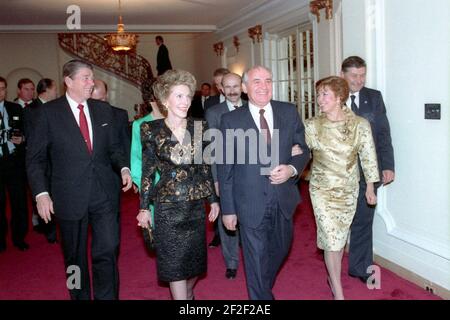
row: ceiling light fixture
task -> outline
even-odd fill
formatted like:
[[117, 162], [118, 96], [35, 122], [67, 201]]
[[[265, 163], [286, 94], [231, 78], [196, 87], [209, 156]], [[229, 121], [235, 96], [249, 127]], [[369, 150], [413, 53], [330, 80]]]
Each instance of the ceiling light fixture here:
[[118, 33], [106, 35], [105, 39], [110, 47], [115, 51], [125, 51], [134, 50], [136, 46], [138, 39], [138, 35], [130, 33], [126, 33], [125, 31], [121, 13], [121, 0], [118, 0], [119, 4], [119, 20], [117, 32]]

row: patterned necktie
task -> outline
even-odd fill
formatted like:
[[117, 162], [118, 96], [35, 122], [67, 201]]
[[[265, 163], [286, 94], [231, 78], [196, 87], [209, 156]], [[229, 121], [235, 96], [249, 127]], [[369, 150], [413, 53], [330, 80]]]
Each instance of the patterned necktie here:
[[264, 115], [265, 110], [264, 109], [260, 109], [259, 111], [260, 115], [260, 126], [261, 132], [263, 135], [268, 145], [269, 144], [271, 143], [271, 136], [268, 124]]
[[78, 108], [80, 111], [79, 118], [79, 122], [80, 130], [85, 141], [88, 150], [91, 155], [92, 153], [92, 147], [90, 139], [88, 125], [86, 116], [83, 109], [84, 107], [81, 103], [80, 105], [79, 103]]
[[7, 134], [5, 128], [4, 120], [3, 115], [4, 114], [0, 113], [0, 122], [1, 138], [0, 136], [1, 142], [2, 156], [8, 156], [9, 154], [9, 150], [7, 142]]
[[358, 109], [357, 104], [356, 106], [355, 100], [356, 96], [354, 95], [349, 96], [351, 97], [351, 110], [355, 113], [357, 113]]

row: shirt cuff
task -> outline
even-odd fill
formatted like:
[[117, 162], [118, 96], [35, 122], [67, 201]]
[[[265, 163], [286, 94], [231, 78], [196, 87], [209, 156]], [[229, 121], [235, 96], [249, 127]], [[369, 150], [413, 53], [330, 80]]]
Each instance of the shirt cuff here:
[[39, 193], [38, 196], [37, 194], [35, 198], [37, 202], [38, 197], [45, 195], [49, 195], [49, 193], [47, 192], [41, 192], [43, 193]]
[[291, 167], [293, 171], [293, 175], [292, 173], [291, 178], [297, 176], [298, 172], [296, 168], [292, 165], [289, 165], [289, 167]]
[[127, 167], [125, 167], [121, 169], [121, 174], [125, 171], [123, 170], [128, 170], [128, 172], [131, 176], [131, 170]]

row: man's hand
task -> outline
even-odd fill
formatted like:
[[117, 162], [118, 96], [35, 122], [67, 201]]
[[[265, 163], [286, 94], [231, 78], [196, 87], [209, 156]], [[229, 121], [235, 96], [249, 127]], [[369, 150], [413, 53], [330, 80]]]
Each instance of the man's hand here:
[[303, 154], [303, 152], [299, 145], [297, 144], [292, 147], [291, 155], [292, 157], [295, 156]]
[[127, 191], [132, 187], [132, 180], [130, 172], [130, 170], [126, 169], [121, 171], [122, 183], [124, 187], [123, 186], [122, 191], [126, 192]]
[[383, 185], [386, 185], [390, 183], [395, 180], [395, 175], [394, 171], [390, 170], [383, 170], [382, 173], [382, 181]]
[[137, 185], [133, 183], [133, 185], [132, 185], [134, 193], [138, 193], [139, 191], [139, 189]]
[[51, 214], [54, 214], [53, 203], [49, 195], [48, 194], [44, 194], [39, 196], [36, 200], [37, 204], [37, 208], [39, 216], [47, 223], [52, 220], [51, 219]]
[[237, 215], [233, 214], [231, 215], [222, 215], [222, 221], [224, 225], [227, 230], [234, 231], [236, 230], [237, 220]]
[[377, 201], [377, 196], [375, 195], [374, 188], [374, 184], [372, 183], [368, 183], [366, 188], [366, 192], [365, 194], [367, 203], [370, 205], [376, 205]]
[[269, 179], [271, 180], [271, 184], [281, 184], [287, 181], [293, 174], [294, 173], [291, 167], [287, 165], [280, 165], [276, 167], [270, 172], [270, 176]]
[[10, 140], [12, 143], [17, 145], [22, 143], [23, 141], [23, 136], [15, 136], [13, 135]]

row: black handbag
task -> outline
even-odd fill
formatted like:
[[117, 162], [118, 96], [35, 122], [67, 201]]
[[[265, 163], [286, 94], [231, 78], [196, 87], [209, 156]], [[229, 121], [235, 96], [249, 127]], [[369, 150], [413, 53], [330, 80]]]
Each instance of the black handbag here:
[[153, 234], [153, 230], [152, 227], [145, 227], [147, 228], [142, 228], [142, 231], [145, 245], [148, 251], [153, 252], [154, 252], [155, 248], [156, 248]]

